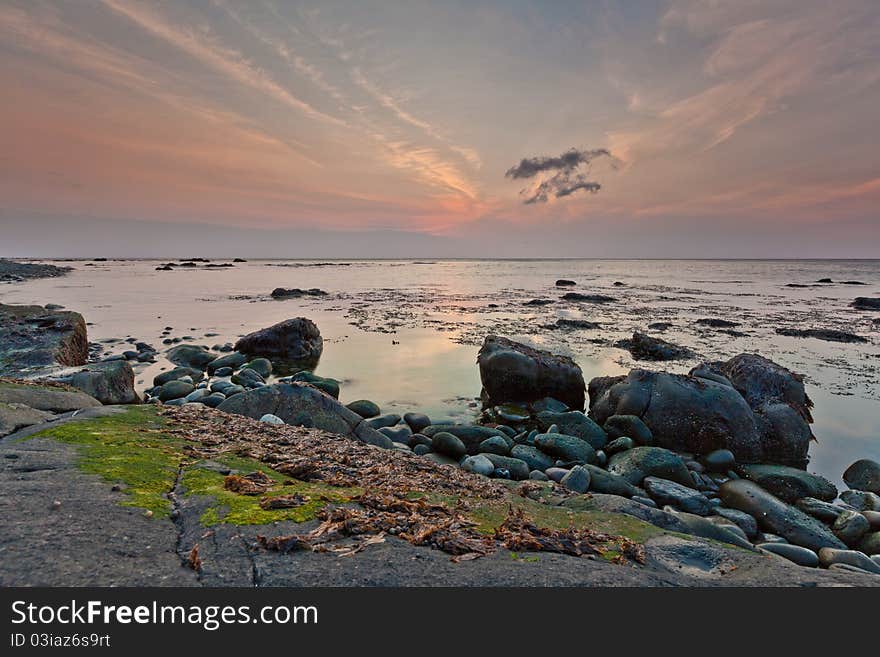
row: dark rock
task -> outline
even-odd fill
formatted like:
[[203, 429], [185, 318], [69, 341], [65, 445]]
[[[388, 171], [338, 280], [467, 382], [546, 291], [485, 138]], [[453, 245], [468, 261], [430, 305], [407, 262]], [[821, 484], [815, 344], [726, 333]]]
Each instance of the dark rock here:
[[304, 289], [296, 288], [292, 288], [288, 289], [279, 287], [273, 290], [270, 295], [271, 297], [276, 299], [299, 298], [305, 296], [318, 297], [327, 295], [327, 292], [317, 288]]
[[486, 337], [478, 355], [480, 375], [488, 405], [498, 405], [507, 402], [529, 402], [549, 396], [561, 401], [571, 408], [583, 409], [585, 400], [585, 385], [581, 369], [572, 359], [533, 348], [498, 336], [491, 335]]
[[754, 539], [758, 533], [758, 527], [757, 522], [754, 517], [747, 513], [735, 509], [731, 509], [721, 506], [714, 508], [714, 513], [736, 524], [741, 529], [748, 539]]
[[538, 470], [545, 471], [551, 469], [554, 465], [555, 459], [549, 456], [533, 446], [519, 444], [513, 446], [508, 455], [526, 462], [532, 470]]
[[317, 327], [311, 320], [304, 318], [296, 318], [283, 321], [240, 338], [235, 345], [236, 350], [254, 357], [266, 357], [282, 372], [312, 369], [317, 365], [323, 350], [323, 340]]
[[599, 294], [586, 294], [574, 292], [570, 292], [563, 295], [561, 298], [566, 301], [583, 302], [599, 304], [608, 303], [616, 301], [615, 297]]
[[524, 306], [543, 306], [553, 304], [553, 300], [548, 299], [536, 298], [523, 303]]
[[216, 408], [226, 399], [226, 395], [222, 393], [216, 392], [212, 392], [211, 394], [203, 398], [201, 401], [203, 404], [211, 408]]
[[857, 297], [851, 305], [854, 308], [860, 310], [880, 310], [880, 298]]
[[546, 454], [568, 462], [593, 463], [597, 453], [589, 443], [576, 437], [555, 433], [543, 433], [535, 436], [535, 446]]
[[560, 483], [564, 487], [578, 493], [585, 493], [590, 489], [591, 477], [590, 471], [580, 466], [575, 466], [563, 477]]
[[461, 440], [452, 434], [445, 432], [437, 432], [432, 438], [432, 448], [435, 452], [449, 456], [456, 459], [460, 459], [467, 454], [467, 448]]
[[174, 380], [166, 383], [161, 387], [158, 396], [161, 401], [165, 402], [184, 397], [189, 394], [195, 389], [193, 384], [178, 380]]
[[699, 537], [719, 541], [747, 549], [752, 549], [752, 546], [736, 525], [719, 525], [702, 516], [685, 512], [676, 511], [667, 506], [664, 511], [672, 516], [685, 526], [684, 532]]
[[638, 495], [639, 490], [622, 477], [596, 466], [588, 464], [581, 466], [590, 473], [591, 477], [590, 490], [598, 493], [616, 495], [627, 497], [632, 497]]
[[845, 509], [839, 506], [811, 497], [804, 497], [796, 501], [795, 506], [802, 511], [813, 517], [814, 517], [827, 524], [831, 524], [835, 521]]
[[860, 459], [849, 466], [843, 474], [843, 480], [850, 489], [871, 492], [880, 495], [880, 463], [867, 459]]
[[177, 365], [191, 368], [199, 370], [205, 370], [210, 362], [215, 360], [216, 356], [203, 347], [194, 345], [178, 345], [169, 350], [166, 355], [169, 361]]
[[836, 536], [850, 547], [855, 546], [870, 529], [870, 524], [865, 516], [856, 511], [850, 510], [844, 510], [833, 523], [832, 530]]
[[135, 404], [141, 401], [135, 389], [134, 380], [134, 373], [130, 364], [126, 361], [111, 361], [91, 364], [85, 369], [72, 375], [69, 384], [97, 399], [103, 404]]
[[241, 385], [247, 388], [257, 387], [260, 384], [265, 383], [264, 379], [256, 371], [244, 368], [232, 375], [231, 379], [232, 383]]
[[642, 485], [651, 497], [660, 505], [670, 504], [686, 512], [702, 516], [709, 515], [712, 509], [708, 499], [702, 494], [693, 489], [665, 479], [654, 477], [646, 477], [642, 483]]
[[348, 409], [356, 413], [363, 418], [367, 419], [376, 417], [381, 414], [380, 406], [369, 400], [357, 400], [345, 405]]
[[636, 331], [630, 339], [617, 341], [614, 346], [629, 351], [635, 360], [665, 361], [694, 358], [696, 354], [692, 350]]
[[595, 449], [602, 449], [607, 443], [608, 438], [606, 433], [597, 423], [580, 411], [559, 412], [543, 411], [537, 414], [536, 418], [541, 428], [545, 431], [549, 430], [552, 425], [556, 425], [559, 433], [576, 437], [587, 442]]
[[624, 436], [615, 439], [607, 444], [604, 449], [605, 453], [610, 457], [617, 453], [632, 449], [635, 445], [634, 441], [630, 438], [626, 436]]
[[397, 427], [383, 427], [378, 429], [378, 431], [392, 440], [393, 442], [402, 444], [409, 445], [413, 434], [411, 429], [407, 426], [399, 426]]
[[218, 357], [211, 361], [207, 365], [207, 370], [208, 374], [213, 374], [218, 370], [222, 368], [229, 368], [236, 369], [242, 366], [248, 359], [247, 355], [240, 352], [234, 351], [234, 352]]
[[574, 286], [576, 285], [576, 282], [572, 280], [566, 279], [558, 279], [555, 283], [555, 285], [559, 287]]
[[818, 550], [819, 561], [822, 566], [827, 568], [835, 564], [845, 564], [869, 572], [876, 574], [880, 574], [880, 566], [863, 553], [855, 550], [839, 549], [828, 547], [824, 547]]
[[653, 445], [653, 436], [650, 429], [647, 426], [638, 416], [632, 415], [613, 415], [606, 420], [603, 426], [604, 430], [610, 439], [621, 437], [629, 437], [636, 443], [640, 445]]
[[797, 545], [774, 543], [760, 543], [755, 547], [779, 556], [799, 565], [807, 567], [819, 567], [819, 558], [815, 551]]
[[721, 319], [713, 318], [703, 318], [696, 320], [696, 325], [706, 326], [714, 328], [733, 328], [739, 326], [739, 323]]
[[291, 377], [291, 381], [308, 383], [329, 395], [335, 399], [338, 399], [340, 392], [340, 385], [338, 380], [327, 377], [322, 377], [317, 375], [310, 371], [299, 371]]
[[840, 493], [840, 499], [853, 508], [860, 511], [869, 510], [880, 511], [880, 495], [871, 492], [863, 491], [849, 490]]
[[734, 455], [730, 450], [724, 449], [719, 449], [711, 452], [702, 459], [704, 465], [710, 472], [726, 472], [736, 466], [736, 460]]
[[401, 415], [389, 413], [389, 414], [380, 415], [369, 419], [365, 421], [367, 425], [377, 429], [383, 427], [392, 427], [400, 423], [401, 419]]
[[688, 487], [693, 487], [693, 481], [682, 459], [672, 451], [657, 447], [647, 446], [638, 447], [616, 454], [610, 458], [608, 471], [621, 476], [633, 485], [640, 485], [645, 478], [650, 476], [664, 478]]
[[506, 470], [509, 474], [509, 478], [519, 481], [529, 479], [530, 468], [526, 462], [516, 458], [503, 456], [494, 454], [485, 454], [483, 456], [492, 462], [496, 469], [501, 469]]
[[858, 550], [868, 555], [880, 555], [880, 531], [875, 531], [870, 533], [865, 534], [858, 544]]
[[551, 328], [570, 329], [580, 329], [591, 330], [600, 328], [600, 324], [595, 322], [581, 319], [563, 318], [556, 319], [555, 325], [551, 325]]
[[816, 498], [825, 501], [833, 501], [837, 496], [837, 489], [832, 483], [823, 477], [787, 466], [764, 464], [739, 466], [738, 472], [741, 476], [754, 482], [784, 501], [792, 504], [801, 498], [808, 497]]
[[863, 337], [847, 332], [834, 329], [807, 329], [777, 328], [776, 333], [783, 336], [807, 338], [814, 338], [830, 342], [849, 343], [866, 343], [869, 341]]
[[725, 506], [743, 511], [755, 517], [762, 529], [778, 534], [790, 542], [816, 551], [823, 547], [846, 548], [844, 544], [824, 525], [814, 518], [787, 504], [751, 481], [741, 479], [726, 482], [720, 486], [720, 497]]
[[419, 433], [428, 426], [431, 426], [431, 421], [427, 415], [421, 413], [409, 412], [404, 414], [403, 419], [406, 424], [411, 428], [414, 433]]
[[440, 431], [451, 433], [460, 439], [466, 445], [469, 454], [476, 454], [479, 444], [488, 438], [495, 436], [505, 437], [504, 433], [497, 429], [475, 425], [464, 425], [440, 424], [427, 426], [421, 433], [429, 437]]
[[39, 306], [5, 305], [0, 303], [0, 376], [18, 375], [26, 372], [30, 374], [49, 370], [56, 365], [71, 366], [85, 365], [89, 356], [89, 347], [85, 321], [79, 313], [67, 311], [51, 311]]
[[480, 443], [477, 450], [480, 453], [491, 453], [503, 455], [510, 455], [511, 447], [506, 439], [500, 436], [494, 436], [489, 438], [488, 438]]

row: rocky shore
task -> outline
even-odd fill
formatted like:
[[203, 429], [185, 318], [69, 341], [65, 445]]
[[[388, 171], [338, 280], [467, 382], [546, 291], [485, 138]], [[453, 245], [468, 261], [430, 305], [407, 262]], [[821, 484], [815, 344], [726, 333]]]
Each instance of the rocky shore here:
[[18, 283], [31, 279], [63, 276], [72, 270], [70, 267], [61, 267], [54, 265], [28, 263], [4, 259], [0, 259], [0, 283]]
[[[1, 306], [0, 373], [8, 377], [39, 376], [37, 381], [0, 380], [0, 428], [4, 449], [14, 453], [21, 438], [50, 452], [57, 441], [76, 446], [89, 471], [132, 495], [125, 503], [145, 509], [150, 519], [171, 521], [179, 530], [177, 554], [201, 582], [218, 584], [218, 564], [229, 558], [212, 538], [210, 549], [193, 537], [236, 527], [249, 559], [270, 559], [275, 569], [292, 555], [355, 554], [364, 559], [393, 536], [394, 550], [434, 548], [463, 568], [465, 562], [498, 562], [496, 554], [550, 553], [570, 564], [598, 560], [605, 583], [760, 584], [758, 573], [773, 585], [841, 580], [858, 586], [880, 583], [880, 463], [866, 459], [855, 461], [842, 476], [849, 490], [841, 492], [823, 476], [807, 471], [813, 409], [801, 376], [757, 354], [742, 354], [723, 361], [706, 360], [683, 375], [644, 369], [586, 382], [579, 366], [570, 358], [488, 334], [476, 358], [483, 386], [481, 415], [475, 424], [459, 424], [432, 418], [414, 408], [405, 413], [385, 413], [371, 400], [340, 401], [345, 392], [340, 381], [313, 373], [325, 347], [318, 327], [307, 318], [292, 318], [242, 337], [235, 345], [172, 344], [163, 356], [174, 365], [156, 376], [142, 398], [136, 391], [134, 369], [160, 352], [147, 343], [92, 363], [81, 315], [38, 307]], [[678, 357], [677, 346], [636, 333], [629, 348], [651, 361]], [[116, 442], [123, 448], [112, 468], [97, 457]], [[752, 570], [756, 580], [725, 577], [739, 567]], [[544, 572], [536, 581], [561, 582]], [[18, 581], [4, 570], [2, 582]]]

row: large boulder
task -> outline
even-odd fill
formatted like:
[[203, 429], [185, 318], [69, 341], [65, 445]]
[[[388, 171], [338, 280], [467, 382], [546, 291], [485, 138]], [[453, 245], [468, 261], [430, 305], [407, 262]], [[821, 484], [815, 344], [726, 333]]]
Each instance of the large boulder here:
[[239, 339], [235, 345], [235, 350], [253, 357], [263, 357], [269, 359], [281, 373], [306, 369], [313, 369], [317, 365], [323, 350], [323, 340], [317, 326], [309, 319], [300, 317], [286, 320], [249, 334]]
[[768, 360], [751, 354], [743, 354], [723, 363], [705, 364], [684, 375], [635, 369], [625, 376], [595, 378], [590, 383], [590, 415], [601, 425], [614, 415], [633, 415], [639, 417], [650, 429], [656, 445], [670, 449], [706, 455], [717, 449], [729, 449], [740, 463], [774, 462], [799, 467], [805, 467], [808, 447], [812, 434], [809, 428], [811, 403], [805, 394], [800, 377]]
[[166, 355], [169, 361], [179, 366], [191, 368], [201, 371], [206, 369], [209, 363], [215, 360], [216, 356], [205, 347], [201, 346], [184, 344], [176, 346], [169, 350]]
[[634, 487], [640, 485], [646, 477], [652, 476], [669, 480], [693, 489], [694, 483], [684, 462], [678, 455], [669, 450], [652, 446], [640, 446], [612, 455], [608, 465], [608, 471], [623, 478]]
[[333, 398], [308, 384], [297, 382], [263, 386], [228, 398], [218, 406], [218, 410], [257, 419], [269, 414], [279, 417], [287, 424], [316, 428], [381, 446], [392, 447], [392, 440], [365, 424], [362, 417], [344, 406]]
[[557, 399], [573, 409], [583, 409], [585, 401], [585, 385], [581, 369], [571, 358], [536, 349], [499, 336], [489, 335], [485, 339], [477, 357], [487, 407], [510, 402], [530, 402], [546, 397]]
[[133, 369], [127, 361], [116, 360], [91, 364], [85, 369], [72, 375], [69, 380], [69, 384], [97, 399], [103, 404], [113, 405], [120, 404], [135, 404], [141, 401], [135, 389]]
[[88, 341], [85, 321], [79, 313], [67, 311], [49, 310], [40, 306], [0, 305], [0, 376], [47, 371], [56, 366], [77, 366], [85, 364], [88, 358]]

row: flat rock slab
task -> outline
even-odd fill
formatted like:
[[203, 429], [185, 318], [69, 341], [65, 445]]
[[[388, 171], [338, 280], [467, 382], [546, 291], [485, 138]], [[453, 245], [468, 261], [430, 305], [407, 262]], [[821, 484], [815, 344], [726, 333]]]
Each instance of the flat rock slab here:
[[73, 390], [57, 387], [44, 387], [35, 385], [0, 382], [0, 403], [13, 404], [22, 404], [34, 409], [56, 413], [61, 413], [102, 406], [100, 401], [81, 391]]

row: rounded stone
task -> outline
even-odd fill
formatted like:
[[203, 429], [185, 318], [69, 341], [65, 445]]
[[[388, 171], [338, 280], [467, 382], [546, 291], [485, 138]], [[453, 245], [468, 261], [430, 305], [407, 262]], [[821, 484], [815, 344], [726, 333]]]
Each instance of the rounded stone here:
[[710, 471], [723, 473], [735, 467], [736, 461], [734, 454], [730, 450], [724, 449], [718, 449], [706, 454], [703, 458], [703, 465]]
[[859, 541], [870, 530], [870, 522], [860, 513], [853, 510], [845, 510], [837, 517], [832, 526], [832, 530], [836, 536], [849, 546], [855, 546]]
[[458, 438], [451, 433], [443, 432], [439, 432], [433, 435], [431, 445], [434, 452], [446, 455], [453, 458], [458, 459], [466, 455], [467, 451], [465, 444]]
[[349, 410], [353, 411], [363, 418], [367, 419], [376, 417], [380, 415], [381, 411], [379, 406], [370, 400], [356, 400], [346, 405]]
[[575, 466], [561, 479], [561, 485], [568, 489], [578, 493], [586, 493], [590, 487], [591, 478], [590, 471], [580, 466]]
[[871, 492], [876, 494], [880, 494], [880, 463], [869, 459], [860, 459], [849, 466], [843, 474], [843, 480], [851, 489]]
[[276, 415], [267, 413], [260, 417], [259, 420], [261, 422], [277, 425], [285, 424], [284, 420], [277, 416]]
[[181, 381], [172, 380], [164, 384], [161, 388], [158, 395], [159, 399], [164, 402], [185, 397], [195, 389], [192, 384]]
[[462, 468], [466, 471], [481, 475], [488, 477], [491, 476], [494, 471], [495, 467], [491, 461], [483, 455], [480, 454], [468, 457], [462, 462]]
[[815, 552], [806, 548], [800, 546], [783, 543], [758, 543], [756, 547], [770, 553], [777, 555], [801, 566], [810, 567], [819, 567], [819, 557]]

